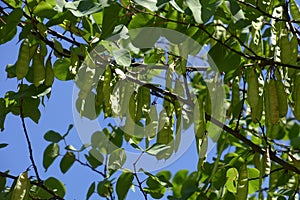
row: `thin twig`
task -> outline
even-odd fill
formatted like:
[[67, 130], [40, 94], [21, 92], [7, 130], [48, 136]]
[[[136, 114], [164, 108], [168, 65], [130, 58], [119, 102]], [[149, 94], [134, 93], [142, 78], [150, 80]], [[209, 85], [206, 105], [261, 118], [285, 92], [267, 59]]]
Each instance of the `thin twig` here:
[[134, 169], [134, 173], [133, 174], [137, 181], [139, 190], [140, 190], [143, 195], [145, 200], [147, 200], [147, 193], [144, 191], [142, 186], [143, 182], [140, 181], [136, 171], [136, 165], [144, 153], [144, 151], [142, 152], [141, 153], [133, 164]]
[[23, 99], [21, 99], [20, 102], [20, 116], [22, 124], [23, 129], [26, 139], [28, 147], [29, 155], [29, 157], [31, 161], [31, 163], [35, 172], [35, 174], [37, 178], [38, 182], [41, 182], [41, 179], [39, 175], [38, 170], [33, 157], [33, 152], [32, 147], [29, 136], [26, 126], [23, 113]]

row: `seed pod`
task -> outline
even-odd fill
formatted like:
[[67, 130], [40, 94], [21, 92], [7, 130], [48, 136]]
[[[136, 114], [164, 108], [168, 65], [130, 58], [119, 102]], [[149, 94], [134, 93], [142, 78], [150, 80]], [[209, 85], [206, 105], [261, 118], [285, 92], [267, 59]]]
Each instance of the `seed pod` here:
[[103, 92], [104, 110], [105, 117], [111, 116], [112, 111], [111, 108], [111, 103], [110, 99], [111, 91], [112, 91], [111, 86], [110, 87], [112, 77], [111, 74], [111, 70], [110, 66], [107, 66], [104, 74], [103, 91], [106, 91], [104, 92]]
[[194, 112], [194, 131], [197, 138], [201, 138], [205, 135], [206, 127], [205, 114], [203, 106], [203, 100], [201, 96], [199, 96], [198, 99], [198, 104], [195, 105]]
[[19, 178], [15, 181], [15, 185], [12, 191], [11, 195], [11, 199], [16, 199], [23, 200], [28, 199], [29, 192], [30, 188], [30, 181], [28, 177], [28, 173], [27, 171], [22, 173], [17, 177]]
[[294, 89], [293, 93], [294, 99], [294, 115], [299, 122], [300, 120], [300, 74], [297, 74], [294, 80]]
[[18, 62], [17, 60], [16, 65], [16, 75], [18, 79], [21, 79], [25, 77], [28, 72], [29, 68], [30, 60], [31, 60], [30, 55], [30, 50], [29, 43], [28, 39], [25, 39], [21, 45], [19, 52]]
[[258, 77], [257, 73], [256, 73], [254, 68], [250, 68], [247, 72], [247, 81], [248, 85], [247, 96], [247, 100], [251, 108], [256, 107], [258, 103], [259, 99], [259, 88]]
[[240, 168], [239, 173], [238, 185], [236, 197], [236, 200], [243, 200], [247, 199], [248, 193], [248, 179], [247, 164], [245, 161]]
[[52, 68], [51, 57], [48, 57], [47, 62], [46, 60], [45, 76], [45, 86], [52, 86], [52, 85], [54, 81], [54, 73]]
[[96, 115], [98, 116], [100, 114], [103, 102], [103, 81], [101, 80], [100, 79], [97, 85], [95, 99], [95, 107]]
[[285, 117], [287, 113], [288, 108], [287, 97], [283, 83], [281, 81], [277, 80], [276, 83], [276, 89], [278, 101], [279, 118], [280, 117]]
[[256, 106], [252, 108], [251, 109], [251, 116], [252, 120], [254, 123], [258, 123], [261, 119], [263, 111], [263, 96], [259, 96], [259, 100], [257, 106]]
[[274, 80], [270, 80], [268, 84], [267, 82], [265, 85], [265, 96], [266, 114], [266, 118], [272, 123], [270, 124], [274, 124], [278, 123], [279, 119], [278, 101], [277, 94], [276, 85], [276, 81]]
[[233, 81], [232, 86], [232, 92], [231, 107], [231, 111], [233, 115], [234, 118], [238, 118], [240, 114], [242, 108], [242, 104], [240, 99], [239, 84], [239, 80], [237, 76]]
[[36, 51], [36, 52], [33, 56], [33, 61], [32, 65], [33, 73], [33, 83], [37, 88], [43, 82], [45, 78], [45, 74], [44, 61], [44, 57], [41, 56], [39, 52], [40, 51]]

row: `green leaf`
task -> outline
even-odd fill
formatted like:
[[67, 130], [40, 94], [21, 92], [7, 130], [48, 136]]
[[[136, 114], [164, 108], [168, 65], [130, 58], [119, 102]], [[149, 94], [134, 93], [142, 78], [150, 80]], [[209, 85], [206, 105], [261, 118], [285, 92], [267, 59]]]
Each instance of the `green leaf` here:
[[118, 65], [128, 67], [131, 65], [131, 57], [130, 52], [126, 49], [118, 49], [113, 51], [113, 55]]
[[112, 191], [112, 184], [109, 180], [105, 179], [104, 180], [99, 182], [97, 187], [97, 191], [100, 196], [104, 197], [108, 197]]
[[21, 7], [22, 5], [22, 1], [20, 0], [4, 0], [4, 2], [6, 2], [11, 6], [14, 8]]
[[28, 117], [32, 119], [35, 123], [39, 123], [38, 122], [40, 118], [41, 114], [38, 108], [38, 107], [40, 103], [40, 98], [24, 98], [23, 101], [22, 105], [23, 109], [23, 115], [24, 117]]
[[6, 143], [0, 143], [0, 149], [3, 148], [4, 148], [9, 145]]
[[60, 168], [62, 172], [62, 173], [66, 173], [71, 167], [74, 163], [76, 161], [75, 154], [71, 152], [66, 152], [66, 153], [63, 157], [60, 163]]
[[295, 0], [290, 0], [290, 8], [291, 14], [294, 20], [300, 21], [300, 11], [298, 6]]
[[178, 198], [181, 198], [181, 191], [182, 185], [186, 179], [188, 174], [188, 170], [179, 170], [175, 175], [172, 180], [173, 190], [173, 195]]
[[28, 177], [28, 171], [21, 173], [16, 181], [15, 185], [12, 191], [11, 198], [12, 200], [16, 199], [21, 200], [26, 200], [28, 197], [30, 186], [30, 181]]
[[0, 130], [3, 131], [4, 129], [4, 124], [6, 116], [8, 112], [6, 108], [6, 106], [5, 99], [1, 98], [0, 99]]
[[110, 175], [114, 173], [117, 170], [121, 168], [124, 164], [126, 160], [126, 156], [125, 152], [123, 148], [120, 148], [112, 152], [110, 156], [109, 155], [108, 168], [110, 173], [109, 173]]
[[94, 181], [90, 186], [89, 188], [86, 196], [86, 200], [88, 200], [95, 191], [96, 184]]
[[49, 19], [53, 17], [56, 13], [56, 12], [53, 8], [53, 6], [49, 3], [45, 1], [40, 1], [38, 5], [34, 8], [33, 13], [38, 16], [43, 18], [47, 18]]
[[46, 172], [49, 167], [57, 157], [59, 154], [59, 145], [56, 143], [50, 143], [52, 144], [48, 145], [44, 152], [43, 159], [43, 167], [45, 168]]
[[77, 1], [69, 2], [65, 3], [64, 8], [72, 12], [73, 15], [77, 17], [81, 17], [93, 14], [94, 13], [101, 11], [106, 4], [101, 4], [101, 0], [100, 3], [96, 3], [95, 1], [91, 0], [75, 0]]
[[[0, 44], [3, 44], [9, 41], [14, 37], [17, 32], [17, 26], [21, 19], [23, 15], [22, 9], [20, 8], [15, 8], [17, 9], [13, 9], [13, 11], [9, 13], [10, 14], [6, 17], [7, 16], [1, 16], [2, 21], [0, 23]], [[4, 21], [5, 23], [5, 24], [3, 23]]]
[[159, 154], [161, 154], [165, 151], [171, 148], [169, 147], [171, 146], [168, 146], [164, 144], [159, 144], [157, 143], [153, 145], [146, 149], [145, 152], [151, 155], [155, 156]]
[[98, 166], [102, 165], [102, 164], [104, 160], [104, 158], [102, 154], [96, 149], [92, 148], [89, 152], [89, 153], [87, 156], [85, 153], [85, 156], [90, 165], [94, 168], [98, 167]]
[[116, 185], [116, 192], [119, 200], [121, 200], [126, 199], [126, 198], [128, 191], [132, 185], [132, 182], [134, 178], [133, 174], [130, 172], [123, 172], [118, 179]]
[[52, 130], [51, 130], [47, 132], [46, 132], [44, 136], [44, 139], [50, 142], [57, 143], [63, 139], [62, 136], [58, 133]]
[[54, 74], [57, 79], [64, 81], [73, 79], [76, 76], [70, 72], [71, 63], [69, 58], [62, 58], [57, 60], [56, 60], [53, 67]]
[[158, 7], [157, 9], [156, 3], [157, 5], [157, 0], [135, 0], [133, 1], [140, 5], [150, 10], [151, 11], [157, 11]]
[[[64, 184], [59, 180], [53, 177], [50, 177], [46, 180], [45, 180], [44, 184], [49, 190], [54, 192], [57, 195], [62, 198], [64, 197], [66, 193], [66, 189]], [[45, 190], [41, 190], [39, 194], [40, 198], [46, 199], [53, 198], [53, 196], [46, 191]]]
[[226, 174], [227, 180], [225, 185], [228, 191], [233, 192], [231, 193], [236, 193], [237, 191], [237, 184], [238, 176], [239, 174], [237, 169], [235, 168], [231, 168], [227, 170]]
[[186, 0], [186, 2], [188, 6], [192, 12], [194, 18], [197, 23], [201, 24], [203, 23], [201, 14], [202, 6], [199, 0]]
[[[231, 51], [226, 47], [223, 45], [219, 43], [218, 43], [210, 49], [209, 54], [212, 60], [216, 65], [217, 66], [219, 71], [222, 72], [228, 72], [234, 70], [236, 70], [240, 68], [241, 56]], [[232, 47], [235, 45], [233, 44], [226, 44], [229, 45]]]

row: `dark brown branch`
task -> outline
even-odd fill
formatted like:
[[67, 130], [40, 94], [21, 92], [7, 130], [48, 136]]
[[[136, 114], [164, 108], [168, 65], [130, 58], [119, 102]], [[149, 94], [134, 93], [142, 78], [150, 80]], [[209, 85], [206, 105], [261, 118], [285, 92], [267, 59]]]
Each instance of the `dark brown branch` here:
[[102, 172], [94, 168], [90, 165], [81, 161], [82, 160], [76, 159], [77, 162], [83, 166], [85, 166], [89, 168], [93, 171], [97, 173], [98, 174], [99, 174], [104, 178], [107, 176]]
[[[253, 143], [253, 142], [242, 135], [237, 131], [235, 131], [226, 125], [214, 118], [206, 114], [206, 119], [210, 121], [217, 126], [221, 128], [233, 136], [237, 138], [246, 144], [250, 147], [256, 152], [262, 154], [262, 155], [265, 154], [265, 150], [264, 150], [259, 146]], [[287, 170], [293, 171], [294, 172], [298, 174], [300, 174], [300, 170], [294, 166], [290, 164], [278, 157], [277, 157], [275, 152], [274, 151], [270, 151], [270, 156], [271, 160], [279, 164], [285, 168]]]
[[28, 147], [29, 155], [30, 160], [37, 178], [38, 182], [41, 182], [41, 179], [39, 175], [38, 170], [33, 157], [33, 152], [31, 143], [28, 132], [26, 126], [23, 113], [23, 99], [21, 99], [20, 102], [20, 116], [22, 124], [23, 129], [26, 139]]

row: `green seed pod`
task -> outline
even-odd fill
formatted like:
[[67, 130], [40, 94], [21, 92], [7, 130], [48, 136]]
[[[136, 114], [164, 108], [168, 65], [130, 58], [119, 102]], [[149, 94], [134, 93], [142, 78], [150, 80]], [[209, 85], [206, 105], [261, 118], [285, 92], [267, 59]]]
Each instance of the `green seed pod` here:
[[276, 81], [274, 80], [270, 80], [269, 83], [266, 84], [266, 89], [268, 93], [268, 98], [267, 96], [265, 103], [266, 101], [266, 109], [270, 109], [267, 111], [265, 112], [269, 114], [266, 116], [270, 121], [273, 125], [274, 124], [278, 123], [280, 118], [279, 117], [278, 101], [277, 94], [276, 85]]
[[286, 116], [288, 108], [287, 97], [283, 83], [281, 81], [277, 80], [276, 83], [276, 89], [278, 101], [279, 118], [280, 116], [281, 118]]
[[18, 62], [17, 60], [16, 65], [16, 75], [18, 79], [21, 79], [25, 77], [28, 72], [29, 69], [30, 59], [31, 61], [30, 54], [29, 40], [25, 39], [21, 45], [19, 52]]
[[206, 127], [205, 114], [203, 106], [203, 100], [201, 96], [199, 96], [198, 99], [198, 104], [195, 105], [194, 112], [194, 132], [197, 138], [201, 138], [205, 135]]
[[239, 80], [237, 76], [233, 81], [232, 86], [232, 92], [231, 107], [231, 111], [233, 115], [234, 118], [238, 118], [240, 114], [242, 108], [241, 99], [240, 101]]
[[238, 185], [236, 197], [236, 200], [243, 200], [247, 199], [248, 193], [248, 179], [247, 164], [245, 161], [240, 168], [239, 173]]
[[293, 93], [294, 99], [293, 97], [294, 101], [294, 115], [299, 122], [300, 120], [300, 74], [297, 74], [294, 80], [294, 89]]
[[256, 107], [258, 103], [259, 99], [259, 88], [258, 77], [257, 73], [256, 73], [254, 68], [249, 68], [249, 70], [247, 70], [247, 81], [248, 85], [247, 96], [247, 100], [251, 108]]
[[45, 72], [44, 61], [44, 57], [41, 56], [38, 50], [33, 56], [32, 68], [33, 70], [33, 84], [37, 87], [44, 81], [45, 77]]
[[104, 74], [103, 91], [106, 91], [104, 92], [103, 92], [104, 110], [105, 117], [111, 116], [112, 112], [111, 105], [110, 97], [112, 90], [111, 86], [110, 85], [112, 79], [112, 75], [110, 66], [107, 66]]
[[263, 111], [263, 96], [259, 96], [259, 100], [257, 106], [251, 108], [251, 116], [252, 120], [254, 123], [258, 123], [261, 119]]
[[54, 81], [54, 73], [52, 68], [51, 57], [49, 57], [46, 62], [45, 75], [45, 86], [52, 86], [52, 85]]

